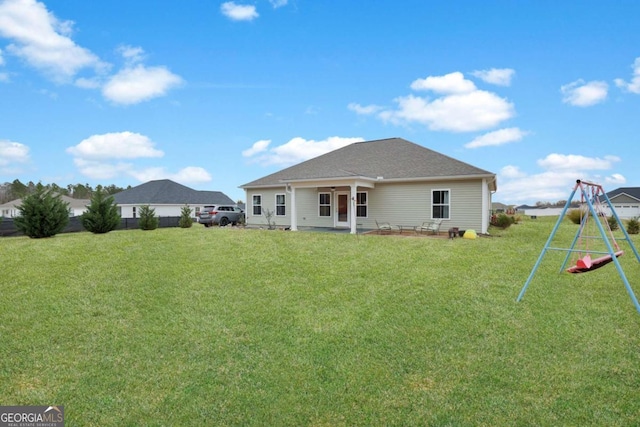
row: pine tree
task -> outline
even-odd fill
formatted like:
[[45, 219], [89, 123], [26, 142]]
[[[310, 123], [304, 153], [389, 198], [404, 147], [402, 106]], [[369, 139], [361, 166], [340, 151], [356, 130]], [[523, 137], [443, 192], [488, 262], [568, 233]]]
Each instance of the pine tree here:
[[22, 203], [18, 208], [19, 212], [19, 216], [14, 219], [14, 223], [17, 229], [21, 231], [26, 235], [32, 238], [42, 238], [54, 236], [65, 228], [69, 222], [69, 205], [61, 199], [60, 195], [54, 195], [52, 191], [38, 185], [33, 193], [25, 197]]
[[87, 207], [87, 211], [82, 214], [80, 218], [82, 224], [85, 229], [96, 234], [109, 232], [117, 228], [121, 219], [116, 205], [112, 196], [108, 196], [103, 190], [101, 186], [98, 186], [91, 199], [91, 203]]
[[151, 209], [149, 205], [144, 205], [140, 207], [139, 213], [140, 215], [139, 223], [139, 227], [143, 230], [153, 230], [157, 228], [159, 224], [159, 218], [155, 216], [155, 209]]
[[192, 219], [191, 214], [193, 210], [187, 205], [186, 205], [182, 208], [181, 212], [181, 216], [179, 220], [179, 226], [182, 228], [188, 228], [192, 227], [193, 221], [193, 217]]

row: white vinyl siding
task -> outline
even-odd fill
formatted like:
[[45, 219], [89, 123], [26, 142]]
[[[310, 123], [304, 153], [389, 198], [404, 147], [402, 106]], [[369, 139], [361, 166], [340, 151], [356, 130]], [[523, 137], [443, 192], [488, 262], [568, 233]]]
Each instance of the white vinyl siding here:
[[454, 181], [427, 183], [378, 184], [375, 189], [368, 189], [368, 205], [369, 217], [365, 220], [357, 219], [363, 228], [375, 229], [375, 220], [385, 221], [404, 226], [415, 226], [431, 220], [431, 197], [433, 189], [448, 189], [450, 193], [450, 218], [444, 221], [441, 228], [446, 231], [449, 227], [458, 227], [462, 229], [473, 229], [479, 232], [482, 228], [482, 180], [475, 181]]
[[[357, 221], [359, 229], [376, 229], [375, 221], [387, 221], [391, 223], [410, 227], [431, 220], [432, 189], [448, 189], [450, 193], [450, 218], [443, 222], [441, 229], [445, 231], [452, 226], [462, 229], [473, 229], [480, 233], [483, 229], [482, 222], [483, 185], [482, 179], [472, 181], [453, 180], [449, 181], [401, 183], [376, 183], [375, 188], [358, 188], [357, 192], [367, 192], [367, 218], [358, 217]], [[335, 205], [334, 194], [324, 188], [297, 188], [295, 192], [297, 223], [298, 227], [334, 227]], [[284, 193], [284, 186], [270, 189], [261, 188], [257, 191], [247, 190], [247, 200], [251, 202], [253, 194], [262, 195], [262, 209], [269, 209], [275, 212], [275, 195]], [[319, 193], [331, 193], [331, 216], [326, 217], [319, 216]], [[291, 195], [286, 192], [286, 216], [272, 216], [277, 226], [290, 226]], [[267, 225], [264, 217], [247, 215], [248, 225], [261, 226]], [[248, 213], [252, 213], [252, 206], [248, 205]]]
[[[246, 217], [247, 225], [254, 226], [264, 227], [268, 225], [265, 213], [268, 211], [273, 213], [271, 220], [273, 224], [278, 227], [286, 227], [290, 226], [291, 199], [290, 194], [285, 191], [285, 186], [270, 189], [262, 188], [257, 191], [247, 190], [247, 200], [251, 203], [247, 205], [247, 213]], [[277, 195], [283, 195], [285, 200], [284, 209], [284, 215], [278, 215], [277, 200]], [[260, 215], [254, 213], [254, 196], [259, 196]]]

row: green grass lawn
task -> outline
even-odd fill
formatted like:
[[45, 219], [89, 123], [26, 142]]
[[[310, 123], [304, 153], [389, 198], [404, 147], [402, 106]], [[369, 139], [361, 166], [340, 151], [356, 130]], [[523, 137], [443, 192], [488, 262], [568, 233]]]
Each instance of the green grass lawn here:
[[[517, 224], [488, 238], [454, 240], [387, 236], [208, 228], [115, 231], [104, 235], [77, 233], [36, 240], [22, 237], [0, 239], [0, 405], [64, 405], [67, 425], [114, 426], [164, 425], [171, 426], [233, 425], [333, 426], [374, 425], [494, 426], [511, 425], [631, 426], [640, 423], [640, 319], [613, 264], [580, 276], [558, 272], [565, 254], [549, 251], [520, 304], [515, 301], [556, 220], [542, 218]], [[640, 265], [630, 250], [619, 259], [636, 294], [640, 297]], [[557, 236], [570, 242], [577, 227], [567, 222]]]

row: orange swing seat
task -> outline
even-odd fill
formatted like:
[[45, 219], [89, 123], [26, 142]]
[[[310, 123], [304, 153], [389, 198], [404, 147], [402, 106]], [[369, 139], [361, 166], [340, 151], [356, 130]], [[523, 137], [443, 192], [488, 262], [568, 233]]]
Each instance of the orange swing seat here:
[[[577, 260], [576, 265], [569, 268], [566, 271], [570, 273], [581, 273], [591, 271], [601, 267], [613, 261], [612, 255], [608, 254], [592, 260], [589, 254]], [[624, 251], [621, 250], [614, 253], [616, 258], [623, 255]]]

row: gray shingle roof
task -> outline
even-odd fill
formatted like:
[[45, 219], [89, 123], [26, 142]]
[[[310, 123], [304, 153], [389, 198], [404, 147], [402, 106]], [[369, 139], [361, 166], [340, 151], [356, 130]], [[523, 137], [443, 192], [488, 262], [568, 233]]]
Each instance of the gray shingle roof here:
[[465, 176], [473, 177], [484, 176], [495, 176], [490, 172], [470, 165], [401, 138], [385, 139], [355, 143], [314, 158], [245, 184], [240, 188], [275, 185], [281, 185], [283, 181], [303, 179], [321, 179], [361, 177], [392, 179], [417, 179], [421, 178], [430, 179], [440, 177], [445, 178]]
[[151, 181], [121, 192], [117, 193], [113, 196], [114, 200], [117, 204], [186, 204], [193, 205], [200, 204], [204, 205], [213, 204], [234, 204], [233, 200], [223, 193], [218, 191], [201, 191], [195, 190], [167, 179], [163, 180], [159, 180]]
[[625, 194], [635, 199], [640, 200], [640, 187], [620, 187], [620, 188], [610, 191], [606, 193], [609, 199], [611, 199], [619, 195], [624, 194]]

